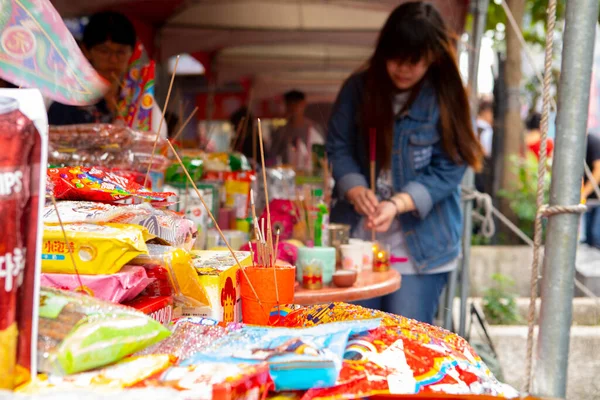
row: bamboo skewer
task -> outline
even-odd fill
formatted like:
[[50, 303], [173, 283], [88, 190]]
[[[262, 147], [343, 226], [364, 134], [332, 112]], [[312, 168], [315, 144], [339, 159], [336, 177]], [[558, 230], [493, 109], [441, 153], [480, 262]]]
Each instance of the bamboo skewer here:
[[146, 174], [144, 180], [143, 186], [145, 187], [148, 180], [151, 168], [153, 161], [154, 154], [156, 149], [163, 123], [165, 119], [165, 114], [167, 110], [174, 82], [179, 61], [179, 55], [178, 55], [175, 62], [173, 71], [165, 103], [164, 107], [162, 111], [162, 116], [157, 130], [152, 152], [150, 160]]
[[81, 279], [75, 260], [72, 250], [69, 244], [67, 236], [59, 211], [55, 197], [52, 193], [50, 197], [53, 204], [62, 233], [65, 243], [66, 249], [69, 255], [79, 284], [82, 290], [84, 286]]
[[[370, 171], [371, 189], [374, 195], [376, 195], [376, 135], [376, 131], [373, 127], [369, 130], [370, 164]], [[375, 229], [371, 229], [371, 241], [375, 243], [376, 235]]]
[[167, 143], [183, 170], [186, 176], [196, 193], [209, 217], [212, 221], [218, 233], [225, 244], [248, 283], [257, 301], [263, 312], [265, 311], [261, 301], [257, 293], [245, 271], [245, 268], [241, 264], [234, 251], [227, 240], [210, 209], [207, 205], [201, 193], [194, 182], [180, 157], [169, 140]]
[[188, 117], [178, 131], [175, 136], [171, 139], [169, 140], [173, 143], [175, 143], [179, 137], [183, 132], [191, 120], [193, 116], [197, 113], [199, 107], [195, 107], [191, 114]]
[[262, 128], [260, 119], [258, 119], [258, 127], [260, 150], [261, 156], [262, 170], [264, 189], [266, 206], [267, 216], [267, 244], [270, 250], [271, 266], [274, 266], [273, 253], [272, 233], [271, 226], [271, 218], [269, 201], [265, 162], [264, 149], [264, 144], [262, 132]]

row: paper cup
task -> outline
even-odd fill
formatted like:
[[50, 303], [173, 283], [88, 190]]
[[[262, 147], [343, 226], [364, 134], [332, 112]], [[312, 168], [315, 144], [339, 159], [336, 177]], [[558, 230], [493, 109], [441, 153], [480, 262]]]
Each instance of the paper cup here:
[[304, 247], [298, 248], [297, 269], [297, 280], [302, 283], [303, 281], [303, 267], [307, 265], [312, 265], [316, 262], [322, 266], [322, 276], [323, 284], [328, 286], [332, 281], [333, 273], [335, 272], [336, 262], [336, 249], [333, 247]]
[[349, 239], [349, 244], [361, 247], [363, 249], [362, 270], [371, 270], [373, 265], [373, 243], [368, 241], [363, 240], [354, 238]]
[[342, 259], [341, 264], [343, 269], [350, 270], [354, 270], [358, 272], [362, 270], [363, 263], [364, 245], [348, 244], [346, 245], [341, 245], [340, 248]]

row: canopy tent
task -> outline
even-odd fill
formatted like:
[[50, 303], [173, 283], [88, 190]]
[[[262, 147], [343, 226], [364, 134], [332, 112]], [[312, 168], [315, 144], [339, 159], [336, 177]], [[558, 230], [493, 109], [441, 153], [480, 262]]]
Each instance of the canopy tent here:
[[[221, 83], [249, 76], [255, 82], [255, 96], [264, 97], [294, 87], [310, 92], [322, 99], [330, 99], [344, 78], [367, 59], [381, 27], [389, 14], [403, 0], [168, 0], [96, 0], [92, 2], [65, 0], [51, 0], [63, 17], [88, 15], [98, 10], [109, 9], [122, 12], [131, 18], [148, 50], [155, 59], [164, 60], [176, 54], [189, 53], [201, 61], [208, 73]], [[462, 32], [468, 8], [468, 0], [432, 0], [455, 32]]]

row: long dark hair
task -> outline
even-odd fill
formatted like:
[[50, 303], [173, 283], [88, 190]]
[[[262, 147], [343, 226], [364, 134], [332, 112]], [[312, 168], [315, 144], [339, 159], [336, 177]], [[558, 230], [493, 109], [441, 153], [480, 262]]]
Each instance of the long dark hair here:
[[[457, 163], [465, 163], [477, 170], [482, 168], [483, 150], [473, 131], [469, 102], [458, 67], [454, 39], [437, 10], [430, 4], [422, 2], [409, 2], [399, 6], [392, 12], [381, 31], [375, 51], [368, 63], [366, 75], [366, 89], [362, 112], [363, 133], [366, 137], [370, 129], [375, 128], [377, 133], [377, 159], [385, 169], [390, 167], [394, 117], [392, 98], [396, 89], [387, 71], [386, 64], [389, 60], [416, 63], [425, 58], [431, 63], [425, 78], [429, 80], [437, 94], [440, 112], [441, 138], [443, 147], [449, 157]], [[413, 89], [409, 102], [415, 99], [421, 85], [417, 84]]]

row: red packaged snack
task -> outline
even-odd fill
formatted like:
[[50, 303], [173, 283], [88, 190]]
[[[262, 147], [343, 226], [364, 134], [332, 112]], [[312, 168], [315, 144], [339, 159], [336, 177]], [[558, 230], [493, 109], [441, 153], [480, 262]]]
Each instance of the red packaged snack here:
[[33, 321], [37, 324], [37, 297], [40, 260], [37, 256], [41, 243], [41, 232], [38, 217], [41, 213], [39, 195], [44, 182], [40, 184], [42, 163], [42, 139], [34, 125], [19, 109], [19, 102], [12, 98], [0, 97], [0, 141], [3, 150], [0, 156], [0, 222], [5, 233], [0, 240], [0, 372], [0, 389], [9, 389], [28, 380], [31, 375], [36, 373], [36, 341], [31, 338], [37, 336], [37, 330]]
[[172, 296], [174, 293], [170, 281], [169, 273], [165, 267], [159, 266], [145, 265], [147, 277], [155, 280], [147, 286], [142, 293], [142, 295], [151, 297], [164, 296]]
[[82, 167], [77, 166], [73, 167], [55, 168], [48, 169], [48, 177], [50, 186], [56, 199], [61, 200], [86, 200], [107, 203], [111, 203], [129, 198], [133, 196], [146, 200], [161, 202], [167, 201], [168, 197], [175, 196], [175, 193], [157, 193], [149, 192], [140, 185], [128, 179], [111, 172], [107, 169], [98, 167]]
[[138, 296], [137, 298], [131, 301], [122, 303], [123, 304], [136, 309], [141, 312], [149, 316], [155, 320], [166, 326], [171, 323], [173, 315], [173, 301], [172, 297], [164, 296], [153, 297], [147, 296]]

